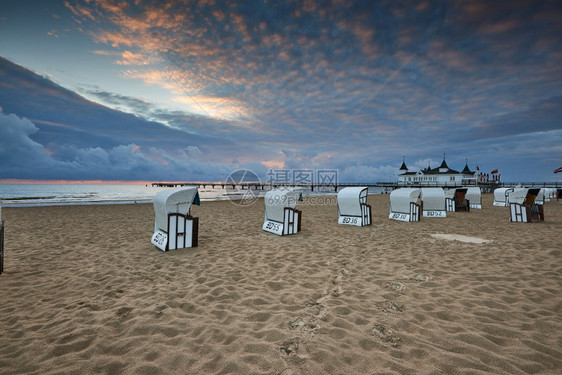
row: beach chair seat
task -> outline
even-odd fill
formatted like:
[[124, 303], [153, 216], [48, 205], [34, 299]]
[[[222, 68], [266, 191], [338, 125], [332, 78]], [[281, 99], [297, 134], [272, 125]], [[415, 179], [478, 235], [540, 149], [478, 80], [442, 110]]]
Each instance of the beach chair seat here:
[[534, 204], [531, 207], [530, 214], [532, 222], [533, 221], [544, 221], [544, 205]]
[[466, 195], [467, 189], [456, 189], [455, 196], [454, 195], [455, 205], [455, 211], [466, 211], [466, 212], [470, 211], [470, 204], [469, 200], [466, 199]]
[[446, 211], [466, 211], [466, 212], [470, 211], [470, 202], [467, 198], [467, 194], [468, 188], [460, 188], [458, 189], [450, 189], [445, 192], [445, 201]]

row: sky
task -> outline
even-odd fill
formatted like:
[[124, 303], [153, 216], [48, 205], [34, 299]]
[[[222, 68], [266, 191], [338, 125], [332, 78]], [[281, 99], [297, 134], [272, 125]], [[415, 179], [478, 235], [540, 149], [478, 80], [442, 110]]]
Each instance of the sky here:
[[277, 171], [336, 171], [340, 182], [396, 181], [403, 159], [410, 171], [439, 166], [444, 158], [451, 169], [462, 170], [466, 164], [487, 174], [498, 167], [504, 182], [562, 181], [562, 173], [553, 174], [562, 164], [562, 1], [368, 1], [220, 1], [4, 0], [0, 2], [0, 179], [136, 181], [225, 181], [234, 170], [249, 169], [265, 181]]

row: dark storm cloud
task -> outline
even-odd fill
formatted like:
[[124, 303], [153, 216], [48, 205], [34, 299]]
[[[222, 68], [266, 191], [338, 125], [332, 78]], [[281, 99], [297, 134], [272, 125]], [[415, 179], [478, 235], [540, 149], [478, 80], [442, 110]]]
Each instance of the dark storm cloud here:
[[[224, 144], [224, 141], [172, 129], [159, 123], [147, 121], [139, 117], [113, 110], [87, 100], [72, 92], [58, 86], [51, 81], [0, 57], [0, 105], [3, 111], [0, 115], [0, 178], [75, 179], [167, 179], [186, 179], [188, 175], [195, 179], [214, 179], [217, 175], [226, 176], [231, 167], [218, 163], [199, 160], [205, 148], [212, 151], [216, 144]], [[130, 104], [135, 100], [114, 96], [114, 100], [125, 100]]]
[[134, 113], [140, 113], [144, 114], [153, 112], [155, 110], [155, 106], [148, 102], [140, 99], [101, 90], [97, 90], [87, 89], [89, 90], [84, 90], [84, 92], [97, 98], [102, 102], [118, 107], [122, 107], [123, 109], [130, 110], [134, 111]]

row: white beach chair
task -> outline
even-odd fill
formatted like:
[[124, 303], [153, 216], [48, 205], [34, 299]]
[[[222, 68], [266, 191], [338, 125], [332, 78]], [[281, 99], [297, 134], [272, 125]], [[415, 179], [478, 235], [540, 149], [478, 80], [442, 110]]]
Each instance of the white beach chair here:
[[190, 208], [193, 203], [199, 205], [198, 187], [194, 186], [171, 189], [167, 189], [159, 193], [155, 196], [153, 201], [155, 218], [154, 227], [154, 232], [151, 242], [158, 248], [163, 251], [192, 247], [198, 247], [198, 218], [190, 216]]
[[368, 188], [366, 187], [348, 187], [339, 191], [337, 195], [337, 201], [339, 218], [337, 223], [358, 226], [364, 226], [371, 225], [371, 206], [367, 204]]
[[390, 202], [389, 219], [400, 221], [413, 222], [420, 220], [422, 205], [420, 201], [421, 190], [417, 188], [398, 188], [400, 189], [393, 190], [390, 195]]
[[268, 191], [264, 198], [265, 207], [264, 214], [264, 222], [262, 230], [279, 235], [288, 235], [298, 233], [301, 229], [302, 212], [295, 209], [297, 202], [302, 200], [302, 190], [298, 188], [284, 187]]
[[422, 207], [422, 211], [423, 217], [440, 218], [446, 218], [445, 194], [443, 188], [421, 188], [421, 194], [423, 206]]

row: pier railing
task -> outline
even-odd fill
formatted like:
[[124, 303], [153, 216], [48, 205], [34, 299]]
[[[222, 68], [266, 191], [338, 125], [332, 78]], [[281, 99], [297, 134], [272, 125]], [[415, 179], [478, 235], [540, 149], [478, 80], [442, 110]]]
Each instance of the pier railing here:
[[361, 186], [377, 188], [382, 188], [386, 190], [392, 190], [402, 187], [435, 187], [450, 188], [466, 186], [474, 186], [481, 187], [484, 192], [490, 192], [499, 187], [513, 187], [518, 185], [528, 187], [541, 187], [562, 188], [562, 182], [527, 182], [523, 183], [517, 182], [502, 182], [486, 183], [469, 180], [461, 183], [457, 182], [444, 182], [442, 183], [433, 181], [413, 182], [342, 182], [320, 183], [297, 183], [289, 182], [285, 183], [267, 182], [197, 182], [193, 181], [189, 182], [154, 182], [151, 186], [160, 187], [172, 187], [191, 186], [195, 185], [204, 188], [210, 187], [213, 188], [220, 187], [220, 188], [248, 190], [263, 190], [285, 186], [290, 187], [300, 187], [309, 189], [312, 191], [332, 191], [336, 192], [343, 187]]

